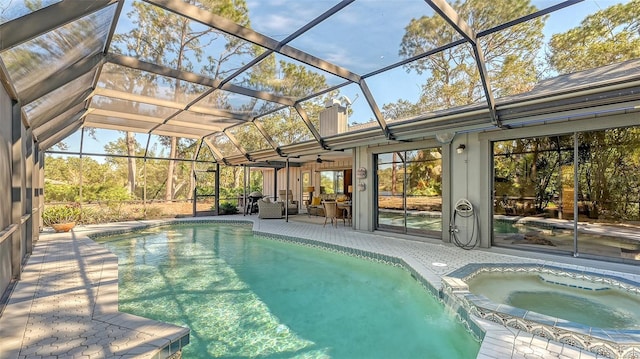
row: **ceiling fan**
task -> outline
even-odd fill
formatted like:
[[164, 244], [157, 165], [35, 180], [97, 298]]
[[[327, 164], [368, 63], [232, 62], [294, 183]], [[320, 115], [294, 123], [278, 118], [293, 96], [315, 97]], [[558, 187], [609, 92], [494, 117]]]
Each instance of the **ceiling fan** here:
[[322, 160], [321, 155], [318, 154], [317, 157], [316, 161], [317, 163], [330, 162], [334, 162], [334, 160], [327, 159], [323, 159]]

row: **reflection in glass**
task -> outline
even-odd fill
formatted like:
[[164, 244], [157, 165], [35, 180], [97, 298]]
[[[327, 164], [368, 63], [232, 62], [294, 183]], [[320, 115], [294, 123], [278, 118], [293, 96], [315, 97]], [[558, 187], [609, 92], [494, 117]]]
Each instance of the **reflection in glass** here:
[[106, 40], [114, 14], [116, 6], [112, 5], [86, 16], [5, 51], [0, 55], [6, 66], [9, 76], [19, 94], [24, 90], [43, 81], [50, 76], [89, 56], [104, 50]]
[[[179, 70], [194, 72], [215, 79], [223, 79], [238, 70], [256, 56], [265, 51], [264, 49], [233, 36], [219, 31], [208, 26], [142, 1], [126, 2], [110, 50], [117, 53], [137, 58], [141, 60]], [[238, 22], [243, 15], [241, 9], [230, 7], [223, 10], [233, 15]]]
[[581, 222], [591, 223], [590, 228], [578, 232], [578, 246], [580, 253], [585, 253], [630, 259], [640, 260], [640, 228], [638, 224], [640, 220], [640, 127], [632, 127], [580, 133], [578, 137], [579, 142], [578, 155], [579, 159], [578, 174], [580, 186], [578, 194], [578, 207]]
[[[544, 250], [574, 252], [574, 210], [578, 215], [577, 253], [628, 259], [640, 259], [640, 243], [637, 233], [640, 228], [635, 224], [640, 218], [640, 174], [639, 159], [640, 128], [633, 127], [578, 133], [578, 148], [574, 148], [572, 135], [542, 137], [509, 140], [494, 143], [494, 244]], [[574, 155], [578, 155], [579, 163], [576, 170], [573, 164]], [[576, 190], [574, 183], [576, 178], [579, 184]]]
[[265, 116], [257, 118], [256, 121], [260, 122], [266, 131], [277, 144], [281, 146], [310, 140], [314, 138], [310, 130], [296, 111], [289, 108], [285, 108]]
[[377, 172], [378, 190], [378, 227], [382, 229], [387, 228], [394, 228], [400, 231], [404, 231], [406, 227], [406, 217], [404, 211], [404, 194], [402, 189], [404, 178], [398, 179], [397, 172], [403, 168], [402, 162], [391, 162], [393, 163], [378, 164]]
[[18, 0], [12, 1], [4, 1], [0, 3], [0, 24], [2, 24], [26, 15], [46, 7], [61, 1], [62, 0], [43, 0], [35, 2], [34, 1]]
[[426, 233], [432, 235], [439, 236], [442, 229], [442, 158], [440, 148], [427, 149], [377, 154], [377, 172], [378, 195], [377, 199], [378, 215], [378, 228], [407, 233]]
[[237, 139], [239, 143], [245, 151], [250, 152], [273, 148], [271, 146], [264, 136], [259, 131], [253, 123], [245, 123], [240, 125], [232, 127], [227, 130], [233, 136]]
[[240, 151], [233, 143], [226, 134], [220, 132], [208, 137], [208, 139], [215, 148], [220, 151], [223, 157], [227, 157], [234, 156], [243, 154]]
[[320, 194], [345, 194], [345, 171], [341, 170], [336, 171], [320, 171]]
[[28, 120], [32, 126], [37, 127], [45, 121], [65, 110], [73, 103], [79, 101], [78, 97], [91, 88], [93, 79], [95, 75], [95, 71], [91, 71], [86, 74], [31, 102], [23, 107]]
[[272, 53], [261, 61], [239, 76], [235, 77], [232, 82], [237, 85], [260, 91], [267, 91], [280, 96], [284, 96], [296, 98], [303, 98], [331, 87], [344, 83], [345, 80], [329, 73], [310, 66], [301, 62], [277, 53]]

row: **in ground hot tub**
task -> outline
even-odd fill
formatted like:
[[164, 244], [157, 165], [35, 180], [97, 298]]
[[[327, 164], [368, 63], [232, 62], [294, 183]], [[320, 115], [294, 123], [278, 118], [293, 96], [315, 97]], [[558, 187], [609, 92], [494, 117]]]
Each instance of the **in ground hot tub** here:
[[608, 358], [635, 358], [640, 356], [640, 284], [628, 279], [551, 266], [502, 264], [470, 264], [452, 273], [443, 279], [443, 298], [465, 318], [471, 314], [499, 324], [593, 352]]

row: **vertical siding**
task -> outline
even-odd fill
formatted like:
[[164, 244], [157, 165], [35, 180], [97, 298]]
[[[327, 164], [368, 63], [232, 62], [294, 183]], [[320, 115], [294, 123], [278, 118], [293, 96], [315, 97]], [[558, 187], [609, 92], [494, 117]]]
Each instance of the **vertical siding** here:
[[[11, 150], [12, 146], [12, 104], [10, 98], [0, 85], [0, 170], [0, 202], [0, 233], [9, 230], [12, 225], [12, 196], [11, 192], [12, 186], [12, 154]], [[12, 241], [13, 235], [0, 236], [0, 294], [4, 293], [10, 282], [13, 275], [12, 264]]]

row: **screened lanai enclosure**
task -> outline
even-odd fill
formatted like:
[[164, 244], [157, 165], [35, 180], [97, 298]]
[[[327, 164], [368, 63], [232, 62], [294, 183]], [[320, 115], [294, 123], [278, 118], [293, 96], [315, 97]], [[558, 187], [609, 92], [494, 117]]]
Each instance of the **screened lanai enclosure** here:
[[0, 122], [2, 172], [0, 176], [0, 244], [1, 288], [18, 273], [41, 229], [44, 207], [59, 204], [84, 210], [86, 223], [193, 213], [221, 214], [242, 210], [247, 194], [257, 190], [276, 199], [281, 191], [290, 190], [302, 213], [313, 198], [344, 193], [352, 201], [353, 227], [358, 230], [395, 232], [450, 242], [468, 229], [455, 212], [459, 198], [473, 203], [472, 223], [478, 230], [471, 247], [502, 246], [636, 262], [640, 257], [640, 116], [640, 0], [387, 0], [300, 1], [188, 0], [15, 0], [0, 2]]

